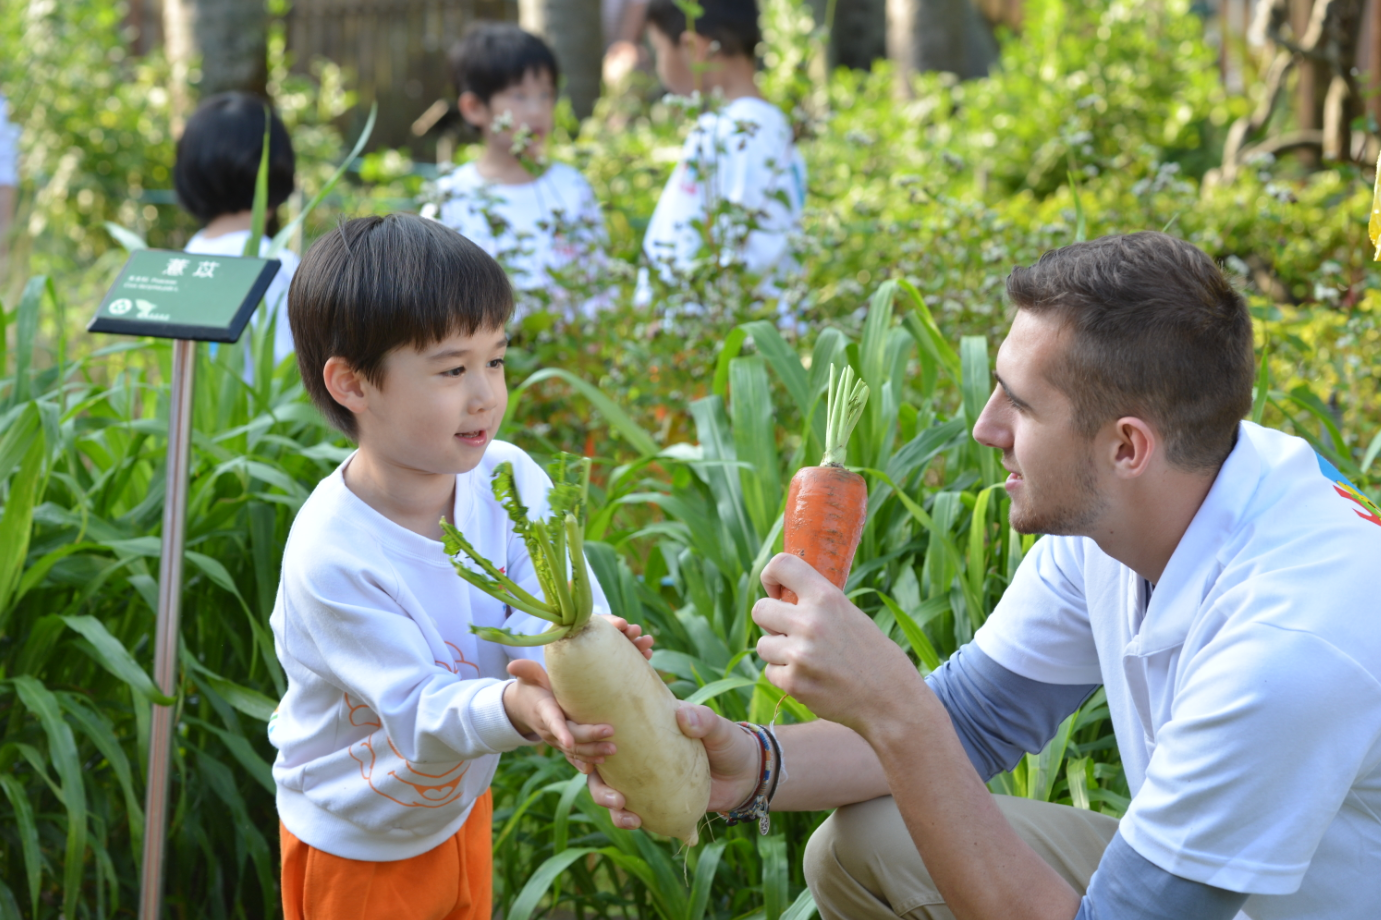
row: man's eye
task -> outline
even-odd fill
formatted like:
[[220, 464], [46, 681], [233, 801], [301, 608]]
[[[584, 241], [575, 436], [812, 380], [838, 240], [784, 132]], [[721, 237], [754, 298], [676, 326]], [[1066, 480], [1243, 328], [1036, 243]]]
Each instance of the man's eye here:
[[453, 378], [457, 378], [463, 375], [465, 371], [465, 366], [459, 366], [442, 372], [442, 375]]

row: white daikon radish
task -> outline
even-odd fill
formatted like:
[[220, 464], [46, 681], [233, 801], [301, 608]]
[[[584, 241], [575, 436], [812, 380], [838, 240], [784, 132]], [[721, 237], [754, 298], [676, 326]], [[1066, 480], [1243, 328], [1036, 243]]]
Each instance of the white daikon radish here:
[[[703, 743], [682, 734], [675, 719], [677, 700], [637, 647], [605, 619], [593, 616], [593, 597], [583, 547], [583, 514], [588, 490], [589, 460], [582, 458], [578, 472], [562, 454], [551, 469], [553, 484], [548, 500], [553, 515], [545, 520], [530, 520], [516, 488], [511, 463], [499, 464], [494, 473], [494, 491], [528, 548], [544, 597], [538, 600], [478, 553], [457, 529], [443, 522], [447, 555], [464, 554], [480, 571], [455, 561], [456, 572], [473, 586], [517, 609], [554, 623], [550, 629], [537, 635], [516, 635], [506, 630], [471, 627], [482, 639], [508, 645], [547, 645], [546, 666], [557, 701], [574, 722], [612, 725], [617, 752], [598, 766], [602, 778], [626, 797], [626, 809], [640, 816], [643, 829], [680, 839], [692, 847], [698, 842], [697, 826], [707, 809], [710, 792], [710, 769]], [[567, 556], [570, 561], [570, 580], [565, 579]]]

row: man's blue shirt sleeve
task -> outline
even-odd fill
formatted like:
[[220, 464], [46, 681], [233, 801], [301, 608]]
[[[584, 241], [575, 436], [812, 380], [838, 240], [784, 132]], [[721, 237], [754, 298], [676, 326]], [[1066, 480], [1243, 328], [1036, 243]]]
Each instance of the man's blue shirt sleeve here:
[[1106, 849], [1074, 920], [1232, 920], [1248, 898], [1248, 894], [1229, 891], [1177, 876], [1151, 863], [1135, 851], [1118, 832]]
[[1025, 753], [1038, 753], [1055, 734], [1061, 724], [1096, 689], [1098, 685], [1063, 685], [1046, 683], [1025, 678], [997, 663], [972, 642], [962, 647], [926, 680], [949, 713], [959, 738], [979, 775], [986, 781], [1016, 765]]

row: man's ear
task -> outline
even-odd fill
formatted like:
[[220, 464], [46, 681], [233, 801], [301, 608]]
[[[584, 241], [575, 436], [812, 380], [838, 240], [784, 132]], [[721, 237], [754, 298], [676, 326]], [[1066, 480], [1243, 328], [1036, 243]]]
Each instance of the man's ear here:
[[1132, 479], [1145, 474], [1155, 459], [1163, 450], [1163, 442], [1158, 432], [1151, 425], [1141, 418], [1129, 416], [1118, 419], [1113, 425], [1111, 441], [1108, 445], [1109, 458], [1115, 473], [1119, 478]]
[[471, 91], [465, 91], [458, 98], [458, 108], [463, 119], [472, 126], [481, 129], [487, 128], [493, 116], [487, 104], [483, 102], [477, 94]]
[[362, 375], [357, 371], [342, 357], [332, 356], [326, 362], [323, 369], [323, 380], [328, 392], [335, 401], [354, 414], [358, 415], [366, 412], [368, 404], [367, 383]]

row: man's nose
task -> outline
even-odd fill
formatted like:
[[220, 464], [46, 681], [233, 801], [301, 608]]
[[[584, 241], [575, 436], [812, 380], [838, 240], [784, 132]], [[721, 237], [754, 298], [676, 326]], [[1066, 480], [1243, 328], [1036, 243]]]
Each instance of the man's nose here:
[[972, 430], [973, 437], [979, 443], [985, 446], [1006, 451], [1011, 447], [1011, 429], [1005, 418], [1006, 414], [1002, 402], [1000, 387], [994, 387], [993, 391], [975, 423]]

